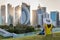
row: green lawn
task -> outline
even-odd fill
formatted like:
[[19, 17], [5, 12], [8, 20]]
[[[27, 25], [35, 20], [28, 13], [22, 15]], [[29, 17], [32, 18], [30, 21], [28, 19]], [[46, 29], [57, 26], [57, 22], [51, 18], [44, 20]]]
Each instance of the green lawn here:
[[14, 38], [2, 39], [3, 40], [60, 40], [60, 33], [56, 33], [52, 36], [50, 35], [46, 36], [38, 35], [33, 36], [29, 36], [21, 38]]

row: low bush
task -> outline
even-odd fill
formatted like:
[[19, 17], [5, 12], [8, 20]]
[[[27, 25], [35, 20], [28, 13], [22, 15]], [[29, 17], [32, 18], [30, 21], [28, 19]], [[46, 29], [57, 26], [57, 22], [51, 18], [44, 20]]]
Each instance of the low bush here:
[[4, 29], [9, 32], [12, 33], [20, 34], [21, 33], [26, 33], [35, 31], [34, 27], [32, 26], [23, 25], [19, 24], [15, 26], [14, 27], [11, 23], [9, 26], [5, 25], [4, 26], [0, 26], [0, 28]]

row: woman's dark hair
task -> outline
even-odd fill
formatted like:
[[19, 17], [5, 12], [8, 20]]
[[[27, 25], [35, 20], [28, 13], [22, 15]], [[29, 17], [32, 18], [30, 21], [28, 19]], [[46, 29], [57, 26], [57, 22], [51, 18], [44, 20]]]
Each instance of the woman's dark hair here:
[[51, 24], [47, 24], [47, 27], [50, 28], [51, 26]]

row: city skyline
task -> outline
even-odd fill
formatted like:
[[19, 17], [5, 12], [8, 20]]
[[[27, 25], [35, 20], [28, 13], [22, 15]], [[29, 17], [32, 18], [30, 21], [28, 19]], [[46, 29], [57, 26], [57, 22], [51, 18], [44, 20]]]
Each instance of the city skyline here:
[[[28, 24], [29, 23], [29, 19], [31, 24], [36, 25], [37, 24], [37, 25], [43, 25], [43, 20], [44, 18], [49, 18], [49, 14], [46, 12], [46, 7], [40, 7], [40, 5], [38, 6], [38, 9], [35, 10], [34, 11], [32, 10], [32, 14], [29, 11], [30, 10], [30, 5], [27, 5], [26, 3], [22, 3], [21, 7], [19, 5], [15, 7], [14, 11], [12, 5], [9, 4], [7, 4], [7, 15], [5, 15], [6, 14], [6, 5], [1, 5], [1, 15], [3, 17], [3, 22], [7, 21], [7, 24], [13, 24], [13, 21], [14, 21], [14, 24], [17, 24], [18, 23], [18, 21], [21, 22], [22, 24]], [[52, 14], [52, 19], [51, 20], [55, 20], [56, 17], [55, 16], [53, 16], [56, 13], [57, 14], [57, 12], [59, 12], [59, 11], [52, 11], [54, 14]], [[21, 11], [21, 17], [20, 17], [20, 11]], [[15, 15], [11, 15], [11, 14], [15, 14]], [[59, 14], [57, 16], [59, 16]], [[59, 20], [58, 18], [57, 20]], [[7, 15], [9, 15], [7, 16]], [[29, 15], [31, 15], [29, 16]], [[5, 17], [7, 17], [5, 18]], [[21, 17], [23, 17], [21, 18]], [[29, 17], [27, 18], [27, 17]], [[39, 18], [37, 19], [37, 18]], [[1, 20], [2, 21], [2, 19]], [[20, 19], [22, 19], [20, 20]], [[28, 22], [26, 23], [26, 22]], [[59, 18], [59, 17], [58, 17]], [[6, 18], [7, 18], [7, 19]], [[37, 23], [38, 22], [38, 23]], [[4, 24], [5, 24], [5, 23]]]
[[[12, 6], [22, 5], [22, 2], [26, 3], [27, 4], [31, 6], [31, 10], [36, 10], [37, 9], [37, 7], [40, 4], [42, 7], [46, 7], [47, 8], [47, 12], [50, 14], [50, 11], [59, 11], [60, 12], [60, 6], [58, 4], [60, 4], [60, 0], [27, 0], [25, 1], [25, 0], [18, 0], [18, 1], [17, 0], [14, 0], [12, 1], [12, 0], [0, 0], [0, 6], [6, 4], [6, 3], [10, 3]], [[32, 11], [30, 13], [32, 13]], [[59, 15], [60, 15], [60, 14]], [[60, 17], [60, 16], [59, 16]], [[60, 19], [60, 18], [59, 19]]]
[[[31, 14], [35, 12], [32, 12], [32, 10], [36, 10], [37, 15], [38, 14], [38, 23], [37, 24], [39, 24], [42, 23], [41, 25], [43, 24], [43, 18], [47, 17], [48, 18], [50, 12], [51, 12], [52, 10], [50, 12], [47, 12], [47, 7], [46, 6], [41, 6], [40, 2], [37, 2], [37, 0], [33, 1], [32, 4], [30, 2], [32, 1], [29, 1], [29, 3], [27, 1], [25, 2], [25, 1], [22, 1], [22, 4], [20, 5], [20, 3], [17, 0], [16, 5], [13, 5], [13, 4], [12, 5], [10, 1], [7, 1], [5, 0], [5, 2], [8, 2], [4, 4], [4, 3], [0, 5], [0, 6], [5, 5], [3, 7], [1, 7], [2, 10], [1, 10], [1, 13], [2, 15], [5, 15], [3, 18], [5, 22], [5, 19], [6, 19], [6, 23], [9, 23], [10, 24], [9, 22], [11, 21], [12, 18], [11, 16], [13, 15], [13, 20], [14, 22], [13, 23], [15, 23], [16, 24], [18, 21], [17, 20], [20, 20], [22, 24], [25, 23], [25, 21], [27, 22], [26, 24], [28, 23], [29, 19], [30, 19], [30, 22], [32, 22], [34, 17], [35, 17], [31, 15], [35, 15], [35, 14]], [[29, 18], [29, 16], [28, 16], [28, 19], [26, 17], [27, 17], [27, 15], [30, 15], [30, 18]], [[35, 4], [38, 4], [35, 6]], [[35, 9], [33, 7], [36, 7]], [[56, 10], [53, 10], [53, 11], [56, 11]], [[18, 5], [17, 2], [19, 3]], [[58, 12], [60, 11], [57, 10]], [[35, 18], [34, 20], [37, 19]], [[40, 17], [39, 15], [41, 15]], [[48, 15], [48, 16], [45, 15]], [[26, 5], [28, 5], [26, 6]], [[39, 6], [37, 7], [37, 6]], [[29, 12], [29, 11], [31, 11]], [[5, 13], [3, 14], [3, 13]], [[31, 13], [29, 14], [29, 13]], [[49, 13], [47, 14], [47, 13]], [[8, 15], [8, 14], [10, 14]], [[26, 15], [26, 14], [28, 14]], [[6, 18], [5, 17], [6, 16]], [[13, 1], [12, 1], [13, 2]], [[15, 1], [14, 1], [15, 2]], [[29, 4], [30, 3], [30, 4]], [[39, 4], [38, 3], [39, 3]], [[24, 4], [24, 5], [23, 4]], [[23, 5], [23, 6], [22, 5]], [[6, 15], [5, 14], [6, 14]], [[5, 18], [5, 19], [4, 18]], [[21, 20], [20, 19], [21, 19]], [[27, 20], [27, 21], [26, 20]], [[11, 22], [12, 23], [12, 22]], [[34, 23], [34, 22], [33, 23]]]

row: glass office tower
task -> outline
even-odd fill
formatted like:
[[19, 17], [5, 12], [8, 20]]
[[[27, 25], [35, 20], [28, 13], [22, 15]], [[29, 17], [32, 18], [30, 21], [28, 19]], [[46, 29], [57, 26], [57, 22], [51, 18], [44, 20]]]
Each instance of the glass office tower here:
[[58, 27], [59, 23], [59, 12], [57, 11], [51, 11], [50, 13], [50, 17], [52, 21], [52, 24], [56, 27]]

